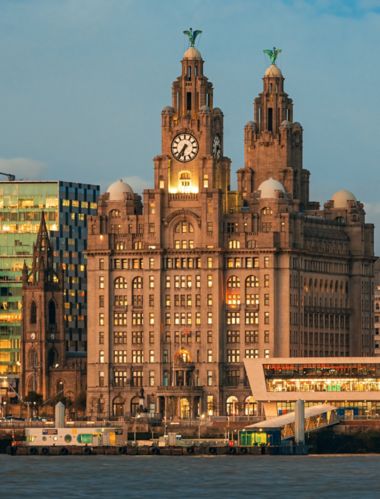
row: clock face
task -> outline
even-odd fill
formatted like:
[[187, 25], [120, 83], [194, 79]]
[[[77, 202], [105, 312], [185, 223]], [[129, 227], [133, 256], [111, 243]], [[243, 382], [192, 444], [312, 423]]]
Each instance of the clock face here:
[[199, 148], [198, 143], [194, 136], [188, 133], [181, 133], [176, 136], [172, 141], [171, 150], [173, 155], [176, 160], [183, 162], [187, 162], [193, 160], [196, 156], [198, 152]]
[[222, 156], [221, 141], [219, 136], [217, 135], [214, 136], [212, 148], [213, 156], [218, 159]]

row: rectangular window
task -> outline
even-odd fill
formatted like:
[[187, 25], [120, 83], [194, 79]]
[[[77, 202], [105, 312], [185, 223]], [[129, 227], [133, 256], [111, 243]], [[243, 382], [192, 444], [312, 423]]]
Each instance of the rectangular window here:
[[245, 324], [249, 325], [254, 324], [258, 324], [259, 322], [259, 313], [254, 311], [250, 311], [246, 310], [245, 315]]
[[270, 316], [269, 312], [264, 312], [264, 324], [269, 324], [270, 322]]
[[113, 355], [113, 362], [116, 364], [126, 364], [127, 362], [127, 351], [125, 350], [114, 350]]
[[154, 325], [155, 321], [154, 314], [154, 312], [149, 312], [149, 325]]
[[105, 314], [103, 313], [99, 313], [98, 320], [98, 325], [100, 326], [104, 326], [105, 322]]
[[118, 387], [122, 387], [127, 385], [127, 372], [122, 370], [115, 370], [114, 375], [114, 385]]
[[99, 267], [98, 265], [99, 270], [104, 270], [104, 258], [100, 258], [99, 261]]
[[266, 288], [270, 287], [269, 286], [270, 279], [269, 274], [265, 274], [264, 277], [264, 287]]
[[239, 331], [231, 330], [227, 330], [227, 335], [226, 342], [229, 343], [240, 343], [240, 333]]
[[[132, 312], [132, 325], [143, 325], [143, 313], [141, 312]], [[124, 314], [125, 316], [128, 314]]]
[[127, 342], [127, 332], [125, 331], [114, 331], [113, 336], [114, 334], [114, 344], [126, 344]]
[[149, 269], [153, 269], [155, 265], [154, 266], [155, 262], [155, 259], [153, 258], [149, 258]]
[[104, 371], [100, 371], [99, 374], [99, 387], [104, 387], [105, 385], [105, 380]]
[[227, 315], [226, 320], [227, 324], [230, 325], [236, 324], [236, 325], [240, 324], [240, 312], [235, 312], [227, 311]]
[[245, 343], [248, 344], [258, 343], [259, 341], [259, 335], [258, 331], [254, 330], [248, 330], [246, 331], [245, 332]]
[[212, 349], [208, 349], [207, 352], [207, 362], [213, 362], [213, 354]]
[[211, 312], [207, 312], [207, 324], [212, 325], [213, 321], [213, 313]]
[[214, 415], [214, 399], [213, 395], [207, 395], [207, 415], [212, 416]]
[[270, 341], [270, 334], [268, 330], [265, 330], [264, 333], [264, 343], [269, 343]]
[[143, 331], [132, 331], [132, 344], [134, 345], [138, 344], [142, 344], [143, 342]]
[[104, 344], [104, 332], [99, 332], [98, 335], [98, 343], [100, 344]]
[[149, 386], [151, 387], [155, 386], [155, 371], [151, 371], [153, 370], [149, 371]]
[[104, 363], [105, 361], [105, 355], [103, 350], [100, 350], [99, 353], [99, 363]]
[[154, 276], [149, 276], [149, 287], [150, 289], [154, 289], [155, 285], [154, 278]]
[[270, 295], [266, 293], [265, 295], [264, 293], [264, 304], [265, 306], [269, 306], [270, 302]]
[[137, 387], [142, 387], [143, 385], [143, 371], [141, 370], [136, 370], [134, 369], [132, 373], [132, 386]]
[[201, 333], [200, 331], [196, 331], [195, 334], [195, 339], [196, 343], [200, 343], [201, 341]]
[[269, 256], [265, 256], [264, 259], [264, 268], [269, 268]]
[[269, 358], [270, 356], [270, 351], [269, 349], [265, 349], [264, 352], [264, 358]]
[[212, 306], [213, 302], [212, 294], [208, 294], [207, 297], [207, 304], [208, 306]]
[[154, 331], [149, 331], [149, 344], [154, 344], [155, 340], [154, 342]]
[[240, 362], [240, 350], [238, 349], [227, 349], [227, 362], [232, 363], [236, 363]]
[[259, 305], [259, 294], [246, 293], [246, 305]]
[[113, 315], [113, 324], [116, 326], [127, 325], [127, 313], [123, 312], [114, 312]]
[[207, 278], [207, 287], [211, 288], [213, 284], [213, 280], [212, 275], [208, 275]]
[[212, 343], [213, 339], [212, 331], [207, 331], [207, 343]]
[[144, 361], [144, 359], [143, 350], [132, 350], [132, 362], [135, 363], [143, 363]]
[[211, 257], [207, 257], [207, 267], [208, 269], [212, 269], [213, 267], [213, 258]]
[[154, 363], [155, 361], [155, 354], [154, 350], [149, 350], [149, 361], [150, 363]]
[[212, 370], [208, 370], [207, 373], [207, 386], [213, 386], [213, 372]]
[[186, 109], [187, 111], [191, 111], [192, 107], [192, 96], [191, 92], [187, 92], [186, 95]]
[[99, 289], [104, 289], [105, 287], [105, 277], [103, 276], [99, 276]]

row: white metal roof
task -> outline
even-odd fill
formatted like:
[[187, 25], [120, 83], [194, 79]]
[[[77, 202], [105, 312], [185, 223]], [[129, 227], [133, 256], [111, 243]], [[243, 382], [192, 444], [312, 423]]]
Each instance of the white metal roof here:
[[[260, 428], [264, 429], [273, 428], [280, 428], [284, 426], [295, 422], [295, 412], [292, 412], [276, 417], [251, 425], [250, 425], [245, 428]], [[305, 419], [315, 416], [318, 416], [330, 411], [338, 409], [334, 406], [329, 404], [320, 404], [305, 409]]]

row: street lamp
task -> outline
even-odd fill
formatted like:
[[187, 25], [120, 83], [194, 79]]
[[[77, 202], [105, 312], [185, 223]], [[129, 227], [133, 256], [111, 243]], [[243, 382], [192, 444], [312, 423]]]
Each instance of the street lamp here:
[[137, 438], [135, 437], [137, 437], [136, 433], [137, 435], [137, 430], [136, 425], [137, 427], [137, 421], [140, 417], [140, 414], [138, 414], [135, 416], [134, 429], [134, 443], [135, 447], [137, 443]]
[[4, 418], [7, 416], [6, 410], [7, 402], [8, 401], [3, 401], [2, 404], [2, 414]]

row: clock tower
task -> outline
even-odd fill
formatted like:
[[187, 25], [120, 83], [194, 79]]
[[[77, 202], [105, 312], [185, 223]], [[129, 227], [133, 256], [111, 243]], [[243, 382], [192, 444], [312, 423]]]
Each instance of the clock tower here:
[[170, 193], [199, 193], [207, 189], [221, 189], [224, 193], [229, 189], [230, 177], [230, 160], [223, 156], [223, 112], [213, 104], [213, 86], [204, 74], [204, 62], [198, 49], [191, 45], [186, 51], [181, 62], [182, 66], [181, 74], [172, 84], [172, 105], [164, 108], [162, 112], [162, 153], [155, 158], [155, 189], [163, 189]]

